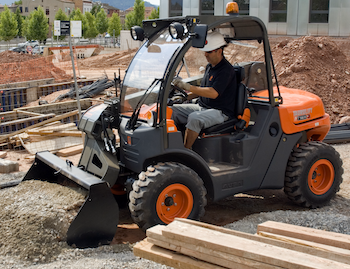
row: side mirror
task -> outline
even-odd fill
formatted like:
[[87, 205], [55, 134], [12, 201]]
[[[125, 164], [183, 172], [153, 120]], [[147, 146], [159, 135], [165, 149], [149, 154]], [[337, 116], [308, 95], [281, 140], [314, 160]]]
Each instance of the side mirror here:
[[194, 27], [194, 34], [192, 38], [192, 46], [196, 48], [202, 48], [205, 46], [207, 34], [208, 29], [208, 25], [204, 24], [199, 24]]

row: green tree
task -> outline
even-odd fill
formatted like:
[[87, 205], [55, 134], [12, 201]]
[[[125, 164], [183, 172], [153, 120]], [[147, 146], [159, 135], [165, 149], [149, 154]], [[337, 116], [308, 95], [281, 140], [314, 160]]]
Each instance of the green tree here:
[[76, 12], [76, 9], [73, 9], [71, 13], [69, 15], [69, 20], [73, 20], [74, 17]]
[[153, 9], [149, 17], [147, 18], [150, 19], [158, 19], [159, 17], [159, 7], [155, 8], [157, 9]]
[[18, 32], [17, 26], [17, 22], [15, 16], [15, 14], [11, 12], [7, 6], [6, 4], [4, 7], [4, 11], [0, 13], [0, 38], [5, 41], [9, 41], [14, 38], [17, 34]]
[[102, 34], [106, 32], [107, 32], [108, 28], [108, 19], [106, 14], [104, 10], [102, 9], [97, 13], [96, 18], [96, 27], [98, 31], [98, 33]]
[[101, 6], [97, 4], [96, 4], [92, 7], [91, 12], [91, 14], [95, 16], [96, 18], [96, 16], [101, 10]]
[[15, 13], [15, 17], [17, 22], [17, 27], [18, 31], [17, 36], [18, 36], [22, 37], [23, 35], [23, 30], [24, 20], [22, 15], [21, 15], [19, 7], [18, 6]]
[[26, 37], [27, 40], [31, 40], [30, 36], [28, 35], [30, 35], [28, 31], [28, 27], [31, 16], [31, 14], [30, 14], [24, 19], [23, 23], [22, 32], [22, 36]]
[[113, 35], [113, 29], [114, 31], [115, 36], [119, 36], [122, 26], [121, 28], [121, 23], [119, 15], [117, 13], [113, 13], [111, 17], [109, 18], [108, 23], [108, 32], [112, 37]]
[[30, 36], [30, 40], [38, 40], [41, 42], [45, 40], [46, 40], [49, 29], [48, 18], [47, 18], [43, 9], [41, 6], [38, 6], [37, 10], [35, 10], [31, 13], [31, 17], [28, 23], [27, 34], [27, 39], [29, 35]]
[[69, 20], [76, 21], [81, 21], [82, 23], [82, 37], [83, 35], [85, 39], [85, 34], [87, 30], [87, 21], [86, 16], [84, 16], [81, 12], [79, 8], [78, 8], [74, 10], [74, 16]]
[[[69, 20], [67, 15], [63, 12], [61, 8], [59, 8], [59, 10], [57, 12], [55, 16], [55, 20], [63, 21], [67, 21]], [[65, 36], [59, 36], [59, 38], [60, 40], [64, 40], [65, 38]]]
[[21, 5], [22, 4], [22, 0], [18, 0], [20, 1], [16, 1], [15, 0], [14, 5]]
[[142, 26], [142, 22], [144, 19], [145, 8], [143, 0], [135, 0], [134, 4], [134, 8], [133, 11], [132, 11], [126, 15], [125, 21], [125, 25], [126, 29], [131, 29], [131, 27], [136, 25], [141, 26]]
[[87, 23], [85, 32], [83, 34], [84, 38], [90, 39], [95, 38], [98, 34], [99, 33], [96, 27], [96, 19], [90, 12], [86, 12], [85, 15]]

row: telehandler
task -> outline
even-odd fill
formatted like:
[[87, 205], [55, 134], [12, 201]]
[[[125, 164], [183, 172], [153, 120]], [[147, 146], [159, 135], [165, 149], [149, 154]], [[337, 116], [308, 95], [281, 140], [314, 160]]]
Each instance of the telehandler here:
[[[143, 21], [143, 27], [133, 27], [131, 31], [132, 37], [143, 42], [127, 69], [123, 81], [116, 77], [120, 95], [107, 100], [102, 104], [91, 107], [83, 115], [77, 127], [86, 133], [84, 148], [78, 166], [63, 160], [48, 152], [37, 152], [34, 164], [23, 180], [37, 179], [63, 184], [74, 183], [89, 191], [88, 197], [69, 228], [66, 241], [79, 247], [91, 247], [111, 242], [115, 234], [118, 222], [118, 200], [127, 199], [132, 219], [144, 230], [157, 224], [168, 224], [177, 217], [198, 220], [204, 215], [207, 201], [216, 201], [235, 194], [260, 189], [283, 189], [287, 196], [301, 206], [312, 208], [324, 206], [334, 197], [342, 181], [343, 168], [339, 154], [329, 145], [322, 142], [330, 128], [330, 119], [319, 96], [305, 91], [278, 86], [266, 28], [260, 19], [252, 16], [188, 16]], [[172, 104], [188, 102], [187, 93], [171, 84], [175, 76], [180, 76], [186, 81], [198, 86], [202, 75], [200, 66], [207, 62], [199, 59], [204, 54], [195, 52], [204, 47], [208, 31], [218, 31], [223, 34], [228, 45], [237, 48], [231, 56], [238, 80], [236, 101], [237, 117], [202, 131], [191, 151], [183, 146], [183, 129], [171, 120]], [[263, 51], [263, 58], [240, 62], [239, 54], [259, 48]], [[115, 140], [117, 131], [121, 141]]]

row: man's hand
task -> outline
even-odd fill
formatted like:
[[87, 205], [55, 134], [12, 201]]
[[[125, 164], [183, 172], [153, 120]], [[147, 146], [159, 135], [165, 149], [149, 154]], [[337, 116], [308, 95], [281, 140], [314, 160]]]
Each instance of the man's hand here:
[[191, 84], [184, 82], [180, 79], [179, 78], [175, 78], [173, 81], [173, 84], [181, 89], [185, 90], [186, 91], [190, 91]]

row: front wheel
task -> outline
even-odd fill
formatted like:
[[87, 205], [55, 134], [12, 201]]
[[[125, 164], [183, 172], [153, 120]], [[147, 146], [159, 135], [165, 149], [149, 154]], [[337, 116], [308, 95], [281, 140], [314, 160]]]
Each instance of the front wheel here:
[[339, 192], [339, 187], [342, 182], [342, 173], [343, 175], [342, 161], [338, 152], [331, 145], [316, 141], [314, 141], [305, 143], [294, 149], [289, 159], [285, 179], [285, 184], [284, 191], [291, 200], [300, 205], [311, 208], [321, 207], [327, 204], [335, 195], [338, 190]]
[[197, 220], [204, 215], [204, 208], [207, 204], [206, 193], [203, 182], [193, 170], [179, 163], [160, 163], [156, 165], [148, 167], [147, 171], [140, 173], [139, 178], [133, 184], [133, 189], [130, 193], [129, 197], [130, 199], [129, 208], [133, 219], [144, 231], [153, 226], [159, 224], [168, 224], [176, 218], [187, 218]]

